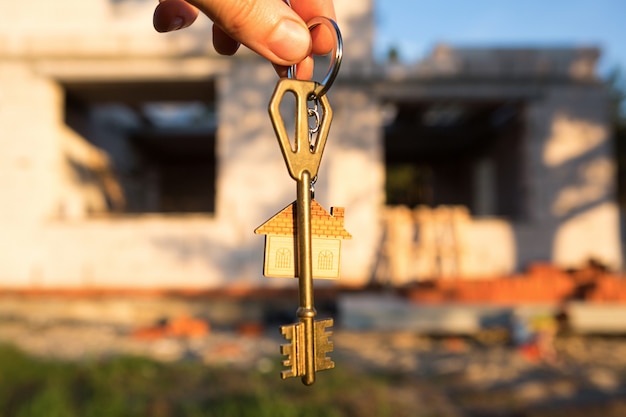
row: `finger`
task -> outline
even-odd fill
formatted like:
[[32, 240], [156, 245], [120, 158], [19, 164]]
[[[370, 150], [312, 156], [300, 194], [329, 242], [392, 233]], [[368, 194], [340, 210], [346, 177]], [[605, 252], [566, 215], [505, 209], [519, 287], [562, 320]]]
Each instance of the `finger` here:
[[279, 77], [284, 78], [286, 78], [288, 75], [288, 66], [284, 66], [276, 64], [272, 64], [275, 70]]
[[188, 0], [206, 14], [220, 29], [234, 40], [243, 44], [278, 65], [290, 65], [298, 62], [308, 55], [311, 49], [311, 37], [307, 27], [295, 11], [279, 0]]
[[[321, 16], [330, 18], [336, 21], [336, 16], [332, 0], [291, 0], [291, 8], [306, 22], [317, 16]], [[331, 28], [324, 25], [319, 25], [311, 30], [312, 42], [312, 52], [317, 55], [324, 55], [330, 53], [335, 46], [335, 36]]]
[[336, 16], [332, 0], [291, 0], [291, 7], [304, 21], [308, 21], [314, 17], [321, 16], [330, 18], [336, 21]]
[[156, 8], [153, 17], [153, 24], [155, 29], [159, 32], [167, 32], [177, 30], [191, 25], [196, 19], [198, 15], [198, 9], [183, 0], [161, 0], [159, 4]]
[[236, 41], [229, 36], [218, 26], [214, 24], [212, 29], [213, 37], [213, 44], [215, 49], [219, 54], [226, 55], [232, 55], [236, 53], [240, 46], [240, 43]]
[[[307, 56], [306, 58], [296, 65], [295, 74], [295, 78], [301, 80], [309, 80], [313, 77], [314, 62], [312, 56]], [[290, 67], [273, 64], [275, 70], [279, 77], [284, 78], [289, 77], [289, 68], [293, 68], [293, 66]]]
[[312, 56], [308, 56], [297, 65], [296, 78], [300, 80], [309, 80], [313, 77], [314, 64], [314, 60]]
[[[291, 0], [291, 7], [306, 23], [314, 17], [323, 16], [336, 20], [336, 15], [334, 9], [332, 0]], [[312, 53], [316, 55], [325, 55], [331, 52], [335, 46], [335, 35], [330, 27], [323, 25], [319, 25], [310, 30], [312, 41]], [[303, 60], [297, 64], [295, 74], [297, 79], [309, 79], [313, 76], [314, 64], [313, 56], [309, 55]], [[274, 65], [275, 69], [279, 76], [283, 77], [287, 77], [287, 67]]]
[[316, 55], [325, 55], [329, 53], [333, 50], [336, 45], [335, 33], [333, 33], [334, 29], [329, 26], [323, 25], [318, 25], [311, 29], [312, 45], [312, 53]]

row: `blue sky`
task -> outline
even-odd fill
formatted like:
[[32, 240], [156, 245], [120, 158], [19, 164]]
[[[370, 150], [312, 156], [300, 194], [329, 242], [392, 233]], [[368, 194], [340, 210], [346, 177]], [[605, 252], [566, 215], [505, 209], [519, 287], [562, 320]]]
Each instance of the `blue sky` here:
[[397, 46], [403, 60], [411, 62], [427, 54], [436, 43], [441, 42], [462, 46], [599, 46], [604, 51], [598, 68], [602, 74], [619, 65], [626, 74], [626, 0], [424, 0], [374, 0], [376, 11], [376, 34], [375, 51], [378, 56], [383, 56], [390, 46]]

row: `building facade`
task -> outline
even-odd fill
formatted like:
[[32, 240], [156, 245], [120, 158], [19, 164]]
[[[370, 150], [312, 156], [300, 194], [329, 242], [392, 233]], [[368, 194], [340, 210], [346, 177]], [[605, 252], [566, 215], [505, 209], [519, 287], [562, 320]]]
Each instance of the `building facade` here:
[[[269, 63], [244, 50], [235, 57], [220, 57], [211, 50], [209, 20], [203, 19], [184, 31], [156, 34], [149, 23], [154, 5], [152, 1], [29, 1], [0, 4], [0, 13], [13, 17], [0, 28], [0, 193], [0, 288], [221, 288], [227, 286], [295, 285], [294, 280], [263, 279], [263, 238], [253, 233], [256, 227], [295, 199], [295, 182], [288, 176], [266, 108], [277, 79]], [[316, 198], [324, 207], [339, 206], [346, 208], [345, 227], [354, 237], [342, 245], [342, 278], [334, 284], [359, 287], [380, 279], [401, 285], [417, 280], [449, 276], [485, 277], [512, 273], [539, 259], [572, 268], [593, 257], [614, 269], [621, 269], [621, 252], [606, 91], [595, 75], [596, 49], [458, 49], [440, 45], [419, 64], [378, 63], [372, 58], [373, 10], [372, 1], [337, 2], [338, 19], [344, 38], [345, 57], [339, 77], [328, 96], [335, 115], [316, 187]]]

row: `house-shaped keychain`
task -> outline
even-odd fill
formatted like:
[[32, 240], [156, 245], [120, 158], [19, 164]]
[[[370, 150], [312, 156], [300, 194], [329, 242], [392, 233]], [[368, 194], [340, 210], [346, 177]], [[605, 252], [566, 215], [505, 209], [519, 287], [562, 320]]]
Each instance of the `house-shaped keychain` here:
[[[330, 214], [316, 201], [312, 199], [311, 206], [312, 260], [313, 278], [339, 279], [341, 239], [348, 239], [352, 237], [344, 228], [344, 207], [332, 207]], [[298, 262], [296, 230], [296, 202], [293, 202], [256, 229], [254, 234], [266, 234], [265, 244], [264, 275], [270, 277], [297, 277], [297, 266]]]

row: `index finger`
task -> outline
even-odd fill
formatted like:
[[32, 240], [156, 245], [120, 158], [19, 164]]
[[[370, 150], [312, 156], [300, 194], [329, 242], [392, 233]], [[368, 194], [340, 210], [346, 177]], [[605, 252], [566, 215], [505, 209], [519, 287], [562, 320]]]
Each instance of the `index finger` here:
[[[330, 18], [336, 21], [336, 16], [332, 0], [291, 0], [291, 8], [306, 22], [315, 17], [321, 16]], [[317, 26], [311, 31], [312, 45], [312, 53], [316, 55], [323, 55], [327, 54], [335, 47], [334, 42], [334, 36], [328, 27], [322, 26]]]

